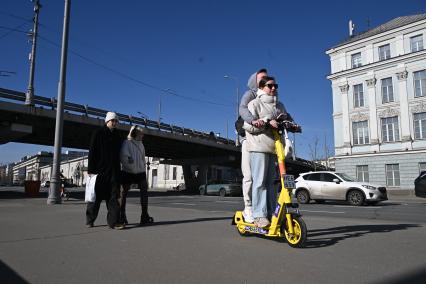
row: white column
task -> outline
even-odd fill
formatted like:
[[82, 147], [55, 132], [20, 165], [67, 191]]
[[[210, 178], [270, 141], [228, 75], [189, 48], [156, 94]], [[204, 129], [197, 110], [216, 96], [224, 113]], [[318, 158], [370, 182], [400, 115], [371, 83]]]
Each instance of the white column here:
[[344, 152], [351, 154], [351, 145], [350, 126], [349, 109], [348, 94], [349, 86], [350, 85], [346, 84], [345, 85], [341, 85], [339, 86], [342, 97], [341, 101], [342, 103], [342, 116], [343, 132]]
[[369, 109], [369, 117], [370, 135], [371, 151], [379, 151], [379, 147], [378, 124], [377, 117], [376, 94], [376, 90], [375, 86], [376, 84], [376, 80], [377, 79], [374, 78], [366, 80], [367, 86], [368, 101]]
[[410, 124], [410, 120], [408, 103], [407, 80], [408, 71], [404, 71], [402, 72], [396, 73], [398, 81], [397, 85], [400, 102], [400, 123], [401, 133], [402, 149], [412, 149], [411, 141]]

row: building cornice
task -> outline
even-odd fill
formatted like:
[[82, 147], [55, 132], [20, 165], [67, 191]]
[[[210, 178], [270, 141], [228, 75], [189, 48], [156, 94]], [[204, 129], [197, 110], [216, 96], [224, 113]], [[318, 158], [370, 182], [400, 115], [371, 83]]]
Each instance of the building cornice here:
[[382, 33], [377, 34], [345, 44], [340, 45], [333, 48], [333, 47], [327, 50], [326, 49], [326, 54], [330, 54], [342, 51], [343, 50], [348, 49], [354, 46], [362, 44], [373, 44], [373, 42], [372, 43], [368, 43], [369, 41], [373, 41], [380, 38], [395, 34], [402, 31], [426, 24], [426, 20], [421, 20], [416, 22], [396, 28], [387, 31]]
[[426, 153], [426, 150], [412, 150], [408, 151], [393, 151], [377, 153], [358, 154], [346, 155], [336, 155], [335, 158], [338, 159], [357, 158], [363, 157], [380, 156], [398, 155], [409, 154], [413, 154], [413, 155], [421, 153]]

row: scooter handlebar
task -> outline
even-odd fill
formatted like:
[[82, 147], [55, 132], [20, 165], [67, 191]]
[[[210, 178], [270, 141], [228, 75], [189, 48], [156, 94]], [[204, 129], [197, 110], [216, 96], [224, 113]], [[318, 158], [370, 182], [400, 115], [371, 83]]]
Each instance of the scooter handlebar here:
[[279, 130], [283, 130], [285, 129], [289, 132], [297, 133], [301, 133], [302, 131], [302, 130], [301, 126], [293, 122], [293, 121], [284, 120], [279, 122], [279, 126], [278, 128]]

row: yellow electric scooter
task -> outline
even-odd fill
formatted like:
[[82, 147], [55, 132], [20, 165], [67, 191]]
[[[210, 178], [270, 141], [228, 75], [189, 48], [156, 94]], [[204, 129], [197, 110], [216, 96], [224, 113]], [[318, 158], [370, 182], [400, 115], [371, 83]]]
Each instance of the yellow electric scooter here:
[[281, 185], [281, 191], [279, 195], [277, 205], [274, 213], [272, 217], [271, 224], [265, 228], [258, 228], [255, 224], [245, 222], [242, 211], [236, 211], [232, 224], [236, 226], [240, 235], [257, 234], [268, 237], [279, 238], [285, 238], [291, 247], [303, 248], [307, 238], [307, 227], [300, 214], [297, 203], [292, 203], [290, 191], [295, 187], [294, 176], [286, 174], [285, 163], [285, 153], [282, 141], [282, 133], [287, 134], [287, 130], [291, 132], [301, 132], [300, 126], [288, 121], [284, 121], [280, 123], [280, 128], [273, 131], [280, 175]]

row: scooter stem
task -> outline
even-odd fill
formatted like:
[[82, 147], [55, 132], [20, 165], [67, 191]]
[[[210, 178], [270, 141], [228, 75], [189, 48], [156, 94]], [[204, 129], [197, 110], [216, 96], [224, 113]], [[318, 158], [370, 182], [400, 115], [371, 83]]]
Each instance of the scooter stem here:
[[[280, 207], [280, 211], [285, 209], [285, 204], [291, 203], [291, 198], [288, 190], [285, 186], [284, 182], [284, 178], [286, 174], [285, 161], [285, 153], [282, 141], [281, 136], [277, 130], [273, 129], [273, 133], [275, 142], [275, 148], [277, 156], [280, 175], [281, 185], [281, 192], [278, 199], [278, 204]], [[277, 233], [277, 225], [281, 223], [281, 219], [277, 218], [283, 215], [278, 213], [278, 217], [274, 214], [272, 218], [270, 229], [270, 233], [275, 234]], [[287, 228], [289, 233], [293, 235], [294, 231], [293, 224], [291, 214], [284, 214], [287, 222]]]

